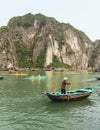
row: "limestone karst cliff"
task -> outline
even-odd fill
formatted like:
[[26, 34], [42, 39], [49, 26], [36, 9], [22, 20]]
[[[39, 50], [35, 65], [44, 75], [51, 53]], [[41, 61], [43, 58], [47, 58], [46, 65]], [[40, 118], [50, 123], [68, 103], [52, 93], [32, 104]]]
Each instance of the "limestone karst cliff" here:
[[4, 68], [15, 67], [45, 67], [52, 66], [53, 68], [54, 63], [63, 65], [71, 67], [73, 69], [87, 69], [89, 65], [90, 66], [94, 67], [96, 62], [96, 66], [99, 66], [100, 62], [100, 58], [97, 53], [97, 55], [93, 61], [94, 62], [90, 62], [96, 47], [95, 45], [89, 38], [85, 33], [73, 27], [72, 25], [64, 23], [60, 23], [53, 18], [44, 16], [45, 15], [39, 14], [34, 15], [30, 13], [23, 16], [20, 16], [14, 17], [10, 19], [7, 26], [4, 26], [0, 28], [0, 69]]

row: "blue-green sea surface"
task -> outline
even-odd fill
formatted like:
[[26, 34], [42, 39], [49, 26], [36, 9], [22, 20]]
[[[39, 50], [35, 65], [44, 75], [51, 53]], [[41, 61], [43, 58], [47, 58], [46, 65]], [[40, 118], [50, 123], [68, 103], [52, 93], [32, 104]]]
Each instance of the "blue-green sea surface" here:
[[[100, 74], [85, 72], [80, 71], [78, 72], [71, 72], [63, 71], [65, 72], [43, 71], [37, 71], [29, 73], [28, 74], [27, 76], [17, 76], [13, 75], [8, 72], [2, 72], [1, 70], [0, 75], [4, 75], [4, 79], [0, 81], [0, 130], [100, 130], [100, 81], [95, 79], [95, 77]], [[67, 90], [71, 89], [75, 89], [88, 87], [92, 87], [94, 88], [94, 92], [86, 99], [81, 101], [69, 102], [54, 102], [49, 99], [46, 95], [42, 94], [42, 92], [47, 91], [56, 91], [60, 90], [61, 83], [63, 79], [65, 76], [68, 77], [68, 81], [73, 83], [72, 84], [66, 88]], [[36, 76], [39, 75], [44, 75], [48, 76], [48, 79], [40, 80], [39, 79], [35, 80], [27, 80], [23, 78], [28, 77], [32, 75], [32, 74]]]

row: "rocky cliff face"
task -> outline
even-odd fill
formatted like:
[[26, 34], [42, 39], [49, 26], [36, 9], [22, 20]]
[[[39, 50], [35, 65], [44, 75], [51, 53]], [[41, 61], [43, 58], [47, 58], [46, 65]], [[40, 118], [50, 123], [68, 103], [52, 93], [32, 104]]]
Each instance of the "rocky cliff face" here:
[[92, 61], [95, 61], [93, 63], [93, 67], [96, 68], [100, 68], [100, 40], [96, 40], [95, 43], [95, 48], [92, 54], [92, 58], [93, 56]]
[[3, 68], [7, 69], [5, 68], [10, 68], [14, 66], [18, 66], [17, 65], [16, 57], [15, 48], [12, 41], [10, 32], [9, 32], [7, 27], [1, 27], [0, 30], [0, 69], [5, 69]]
[[[0, 68], [4, 68], [15, 67], [19, 66], [20, 67], [46, 67], [55, 62], [62, 63], [69, 66], [73, 69], [86, 69], [88, 66], [89, 62], [96, 47], [90, 39], [83, 32], [76, 29], [72, 26], [69, 24], [60, 23], [53, 18], [49, 18], [40, 14], [35, 15], [29, 14], [27, 14], [27, 15], [15, 17], [9, 20], [9, 22], [7, 26], [3, 27], [0, 28]], [[100, 64], [100, 56], [96, 57], [94, 61], [97, 65]]]

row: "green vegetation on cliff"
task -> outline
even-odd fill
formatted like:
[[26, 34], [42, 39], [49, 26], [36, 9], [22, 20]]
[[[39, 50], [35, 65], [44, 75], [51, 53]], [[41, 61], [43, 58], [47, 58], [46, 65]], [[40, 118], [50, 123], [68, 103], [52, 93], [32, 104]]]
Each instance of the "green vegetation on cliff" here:
[[59, 61], [56, 55], [55, 57], [54, 55], [53, 60], [53, 64], [52, 62], [49, 66], [48, 64], [48, 67], [56, 68], [60, 67], [65, 68], [71, 68], [71, 66], [67, 64], [65, 64]]
[[14, 27], [19, 26], [26, 27], [33, 26], [34, 21], [36, 18], [39, 22], [39, 26], [40, 28], [46, 24], [46, 17], [41, 14], [33, 15], [30, 13], [27, 14], [23, 16], [20, 16], [14, 17], [9, 20], [8, 25], [10, 27]]
[[31, 48], [29, 49], [27, 49], [24, 45], [19, 43], [20, 42], [16, 42], [15, 44], [17, 56], [18, 64], [18, 66], [23, 68], [26, 67], [32, 67], [33, 65], [32, 56], [32, 52]]
[[34, 15], [30, 15], [32, 14], [31, 13], [27, 14], [23, 16], [19, 16], [11, 18], [8, 23], [8, 26], [11, 27], [19, 26], [26, 27], [32, 26], [32, 25], [34, 21]]
[[[62, 67], [67, 68], [72, 67], [67, 64], [63, 64], [67, 62], [71, 64], [73, 68], [79, 67], [79, 68], [83, 67], [83, 66], [80, 59], [84, 58], [84, 62], [86, 62], [86, 64], [84, 63], [84, 68], [86, 68], [88, 63], [89, 66], [94, 66], [95, 59], [97, 58], [98, 54], [98, 48], [94, 49], [94, 52], [92, 53], [93, 49], [91, 49], [92, 43], [90, 39], [86, 36], [84, 32], [78, 30], [69, 24], [60, 23], [53, 18], [48, 17], [41, 14], [38, 14], [34, 15], [30, 13], [27, 14], [23, 16], [17, 16], [10, 19], [7, 26], [8, 27], [4, 26], [0, 28], [0, 50], [2, 55], [4, 55], [4, 53], [8, 53], [7, 62], [9, 62], [4, 64], [12, 63], [13, 60], [16, 65], [23, 68], [26, 67], [30, 68], [35, 67], [43, 68], [45, 64], [48, 64], [48, 67]], [[79, 57], [76, 59], [81, 58], [75, 62], [75, 58], [72, 62], [72, 57], [77, 57], [75, 56]], [[87, 59], [89, 55], [90, 58], [91, 56], [91, 60], [89, 60], [89, 65]], [[14, 54], [15, 57], [11, 60], [12, 57], [11, 54]], [[59, 53], [60, 57], [56, 55]], [[49, 66], [49, 63], [53, 63], [51, 64]], [[77, 46], [79, 45], [79, 49]], [[77, 47], [79, 50], [77, 51]], [[51, 58], [48, 57], [51, 56]], [[79, 54], [78, 51], [80, 52]], [[82, 55], [84, 54], [85, 56]], [[62, 57], [64, 56], [65, 58]], [[68, 58], [67, 60], [65, 59]]]
[[7, 26], [4, 26], [0, 27], [0, 34], [2, 32], [3, 33], [8, 32], [8, 27]]
[[98, 44], [95, 48], [91, 56], [91, 58], [88, 63], [88, 67], [92, 67], [92, 69], [95, 65], [95, 61], [98, 55], [100, 55], [100, 44]]

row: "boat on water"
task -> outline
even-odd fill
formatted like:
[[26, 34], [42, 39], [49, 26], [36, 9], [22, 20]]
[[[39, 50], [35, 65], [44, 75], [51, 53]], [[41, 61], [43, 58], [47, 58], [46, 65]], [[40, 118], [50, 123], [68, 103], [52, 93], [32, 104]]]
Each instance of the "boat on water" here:
[[61, 94], [61, 92], [47, 92], [46, 94], [48, 97], [49, 98], [54, 101], [58, 101], [62, 102], [66, 101], [67, 102], [76, 101], [84, 99], [91, 95], [93, 91], [93, 88], [85, 88], [81, 89], [75, 90], [66, 91], [66, 94]]
[[44, 76], [38, 75], [40, 76], [33, 76], [33, 75], [29, 77], [25, 77], [24, 79], [33, 80], [43, 80], [49, 78], [47, 76], [43, 75]]
[[34, 79], [38, 79], [41, 80], [49, 78], [48, 77], [44, 75], [43, 76], [39, 75], [40, 76], [34, 76]]
[[0, 76], [0, 80], [4, 78], [3, 76]]
[[20, 76], [26, 76], [28, 74], [26, 73], [16, 73], [11, 75]]
[[98, 81], [99, 79], [100, 81], [100, 77], [96, 77]]
[[55, 68], [54, 70], [57, 72], [61, 72], [65, 70], [62, 68]]

